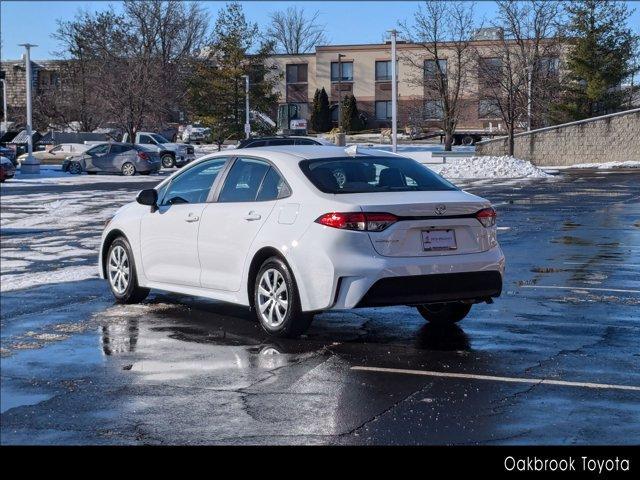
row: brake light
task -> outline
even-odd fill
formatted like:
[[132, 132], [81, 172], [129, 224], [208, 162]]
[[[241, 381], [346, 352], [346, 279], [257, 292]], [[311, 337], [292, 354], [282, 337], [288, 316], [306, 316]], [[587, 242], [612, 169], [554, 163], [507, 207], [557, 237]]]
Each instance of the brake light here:
[[384, 230], [397, 221], [398, 219], [395, 215], [387, 213], [367, 213], [369, 212], [347, 213], [334, 212], [321, 215], [315, 222], [328, 227], [358, 231], [380, 231]]
[[496, 218], [497, 214], [495, 210], [491, 208], [486, 208], [481, 210], [476, 213], [476, 217], [484, 227], [493, 227], [496, 223]]
[[142, 160], [147, 160], [149, 159], [148, 155], [144, 152], [138, 152], [137, 156]]

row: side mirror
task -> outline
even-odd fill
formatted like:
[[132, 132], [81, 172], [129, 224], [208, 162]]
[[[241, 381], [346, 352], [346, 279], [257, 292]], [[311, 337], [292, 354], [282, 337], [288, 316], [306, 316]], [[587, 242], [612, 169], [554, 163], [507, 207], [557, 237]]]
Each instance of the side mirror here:
[[158, 196], [158, 192], [154, 189], [147, 189], [140, 191], [135, 200], [140, 204], [155, 207], [157, 206]]

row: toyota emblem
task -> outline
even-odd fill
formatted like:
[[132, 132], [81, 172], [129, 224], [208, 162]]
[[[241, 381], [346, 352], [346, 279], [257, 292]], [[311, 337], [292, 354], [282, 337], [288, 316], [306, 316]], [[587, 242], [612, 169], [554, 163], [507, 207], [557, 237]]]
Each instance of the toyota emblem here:
[[438, 205], [435, 207], [435, 211], [436, 215], [444, 215], [446, 211], [446, 205]]

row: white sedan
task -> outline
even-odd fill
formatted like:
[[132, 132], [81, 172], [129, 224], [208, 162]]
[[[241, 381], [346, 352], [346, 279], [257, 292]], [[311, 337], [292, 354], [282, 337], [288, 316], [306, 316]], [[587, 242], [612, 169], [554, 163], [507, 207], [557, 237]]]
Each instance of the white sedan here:
[[293, 337], [307, 330], [314, 313], [321, 311], [396, 305], [414, 305], [426, 320], [438, 323], [456, 322], [465, 317], [474, 303], [489, 302], [501, 293], [505, 259], [496, 238], [496, 213], [487, 200], [462, 191], [414, 160], [391, 154], [323, 146], [283, 146], [218, 152], [201, 158], [151, 189], [140, 191], [136, 201], [121, 208], [106, 226], [102, 239], [99, 264], [101, 277], [107, 279], [117, 303], [141, 302], [154, 289], [216, 299], [251, 307], [262, 327], [271, 335]]

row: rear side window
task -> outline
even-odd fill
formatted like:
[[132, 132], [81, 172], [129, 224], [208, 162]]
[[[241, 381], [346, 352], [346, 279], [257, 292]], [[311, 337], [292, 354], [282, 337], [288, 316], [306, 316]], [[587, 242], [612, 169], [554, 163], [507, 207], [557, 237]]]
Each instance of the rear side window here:
[[111, 153], [116, 154], [124, 153], [132, 149], [131, 148], [131, 147], [123, 145], [112, 145], [111, 149]]
[[290, 145], [294, 145], [295, 141], [294, 139], [273, 139], [269, 141], [268, 145], [271, 146], [279, 146]]
[[308, 139], [296, 139], [295, 141], [295, 145], [318, 145], [318, 143], [312, 140]]
[[262, 147], [266, 146], [267, 142], [263, 140], [259, 140], [257, 141], [249, 142], [248, 144], [244, 145], [243, 149], [244, 148], [251, 148]]
[[316, 159], [300, 161], [300, 167], [309, 180], [322, 192], [335, 194], [401, 191], [435, 191], [458, 190], [455, 186], [414, 160], [405, 158], [379, 157], [366, 157], [354, 158]]
[[272, 166], [268, 171], [263, 180], [257, 195], [256, 201], [265, 201], [274, 200], [287, 197], [291, 194], [290, 188], [278, 172]]
[[244, 158], [238, 158], [230, 169], [218, 198], [218, 202], [250, 202], [255, 200], [262, 181], [270, 167], [268, 163], [260, 160]]

